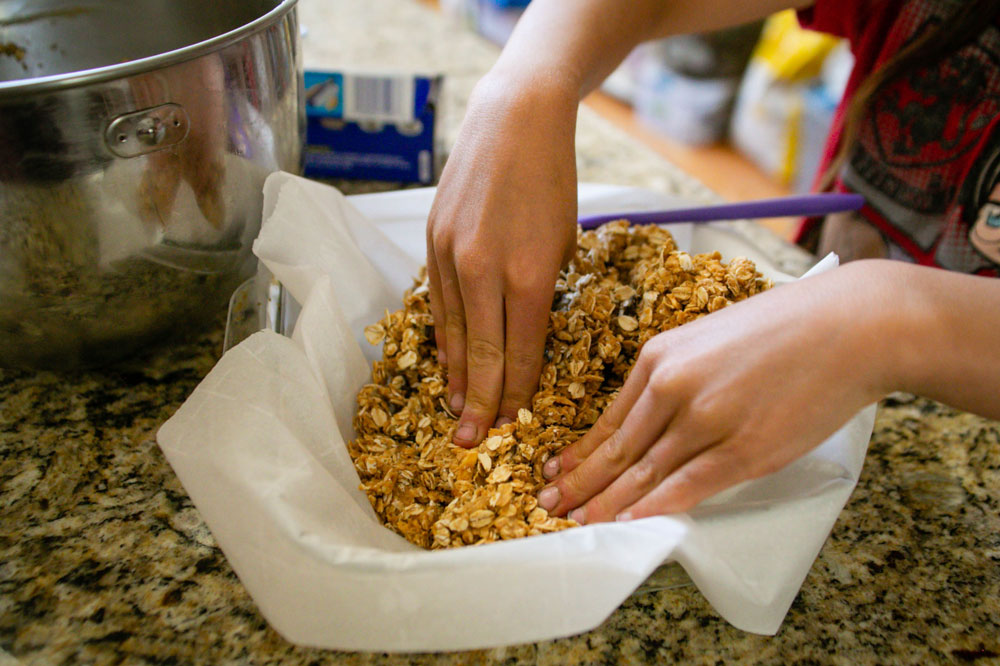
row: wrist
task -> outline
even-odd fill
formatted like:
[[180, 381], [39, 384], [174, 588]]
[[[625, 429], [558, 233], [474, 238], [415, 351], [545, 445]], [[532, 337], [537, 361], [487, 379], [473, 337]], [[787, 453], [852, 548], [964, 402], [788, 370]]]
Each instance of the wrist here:
[[546, 150], [553, 154], [566, 152], [567, 158], [574, 162], [576, 123], [579, 104], [567, 86], [541, 85], [538, 80], [525, 80], [492, 71], [478, 82], [470, 96], [463, 128], [463, 134], [491, 137], [495, 149], [509, 153], [517, 159], [529, 159], [537, 150]]
[[493, 108], [522, 108], [535, 115], [545, 114], [554, 117], [576, 116], [582, 93], [581, 83], [578, 76], [565, 68], [537, 66], [527, 67], [505, 62], [501, 59], [477, 83], [470, 97], [470, 106], [488, 105]]
[[862, 359], [870, 368], [868, 390], [875, 401], [894, 391], [900, 390], [914, 392], [919, 383], [918, 375], [926, 365], [927, 336], [933, 333], [934, 323], [924, 294], [918, 285], [920, 276], [926, 269], [898, 261], [882, 260], [863, 260], [849, 263], [839, 269], [849, 276], [852, 283], [851, 288], [856, 295], [856, 308], [853, 312], [851, 326], [856, 329], [855, 339], [858, 345], [854, 357]]

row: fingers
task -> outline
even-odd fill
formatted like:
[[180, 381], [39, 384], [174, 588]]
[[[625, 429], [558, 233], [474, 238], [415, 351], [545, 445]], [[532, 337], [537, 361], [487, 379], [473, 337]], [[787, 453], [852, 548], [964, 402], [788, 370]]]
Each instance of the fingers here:
[[465, 350], [466, 340], [465, 309], [462, 299], [457, 273], [451, 260], [451, 250], [447, 242], [439, 245], [435, 243], [434, 229], [435, 213], [433, 208], [428, 222], [427, 241], [427, 264], [430, 304], [434, 325], [435, 338], [439, 362], [448, 368], [448, 402], [450, 410], [457, 415], [461, 414], [464, 408], [467, 383], [466, 372], [467, 367]]
[[[457, 333], [451, 324], [452, 308], [448, 308], [449, 323], [447, 333], [449, 342], [448, 356], [451, 361], [449, 372], [449, 387], [453, 386], [452, 374], [456, 365], [466, 364], [466, 392], [460, 399], [462, 403], [461, 414], [454, 441], [458, 446], [471, 447], [481, 441], [495, 420], [504, 382], [505, 342], [503, 295], [499, 283], [462, 274], [460, 278], [464, 306], [476, 316], [465, 321], [465, 357], [458, 364], [452, 339]], [[453, 389], [453, 410], [460, 397], [459, 389], [457, 385]]]
[[[582, 524], [630, 519], [686, 511], [712, 495], [743, 480], [760, 476], [770, 470], [745, 459], [739, 447], [731, 443], [720, 445], [717, 441], [696, 438], [691, 429], [671, 424], [666, 433], [637, 455], [626, 468], [617, 474], [607, 464], [614, 457], [610, 453], [623, 446], [617, 440], [626, 429], [619, 429], [572, 472], [558, 479], [548, 487], [558, 489], [560, 503], [550, 512], [559, 516], [564, 510], [569, 517]], [[539, 503], [545, 508], [540, 494]]]
[[452, 263], [444, 261], [439, 257], [437, 263], [443, 309], [443, 336], [445, 343], [445, 354], [448, 364], [448, 385], [449, 405], [452, 412], [457, 415], [462, 414], [465, 404], [465, 396], [467, 385], [466, 329], [465, 310], [457, 275]]
[[446, 342], [447, 338], [445, 331], [446, 321], [441, 282], [432, 239], [428, 234], [427, 251], [427, 267], [430, 305], [434, 326], [435, 343], [437, 349], [438, 363], [447, 368]]
[[642, 500], [661, 486], [665, 479], [670, 478], [691, 459], [711, 446], [707, 443], [696, 443], [674, 431], [659, 439], [642, 454], [634, 463], [603, 490], [589, 499], [582, 505], [568, 512], [569, 517], [582, 524], [613, 521], [630, 506]]
[[[453, 440], [458, 446], [469, 447], [478, 444], [495, 421], [504, 382], [505, 317], [502, 287], [492, 272], [478, 268], [479, 261], [463, 257], [447, 240], [437, 246], [430, 222], [428, 233], [428, 276], [432, 315], [435, 323], [435, 337], [440, 361], [448, 367], [449, 408], [460, 417]], [[476, 313], [470, 320], [467, 313]]]
[[564, 448], [560, 453], [546, 462], [543, 468], [543, 473], [546, 478], [553, 479], [559, 475], [571, 472], [588, 457], [623, 424], [631, 409], [642, 393], [646, 386], [651, 365], [640, 357], [619, 393], [590, 430], [580, 439]]
[[[615, 520], [628, 520], [687, 511], [709, 497], [742, 481], [761, 475], [746, 464], [733, 444], [708, 448], [681, 466], [650, 491], [614, 516]], [[602, 519], [611, 520], [604, 512]]]
[[[642, 395], [623, 425], [608, 436], [573, 470], [559, 477], [539, 494], [539, 504], [546, 509], [546, 499], [556, 501], [550, 512], [557, 515], [565, 514], [581, 524], [632, 519], [687, 511], [706, 499], [740, 482], [764, 476], [778, 470], [796, 457], [795, 449], [774, 451], [751, 439], [727, 431], [678, 409], [651, 446], [638, 439], [633, 447], [627, 443], [634, 416], [645, 421], [646, 399], [652, 393], [647, 391]], [[625, 469], [616, 474], [621, 465], [619, 457], [631, 461]]]
[[[637, 500], [641, 495], [630, 496], [627, 484], [636, 482], [648, 492], [659, 480], [655, 478], [661, 468], [652, 466], [652, 461], [644, 458], [672, 419], [672, 406], [652, 391], [643, 391], [620, 427], [616, 428], [586, 457], [574, 468], [565, 472], [539, 493], [539, 504], [555, 515], [563, 515], [573, 510], [570, 516], [578, 522], [594, 522], [611, 511], [620, 510]], [[613, 489], [609, 495], [602, 496], [606, 489]], [[658, 451], [657, 458], [669, 457]], [[608, 508], [616, 502], [621, 502], [617, 507]]]
[[448, 364], [449, 407], [460, 417], [453, 441], [459, 446], [470, 447], [478, 443], [499, 419], [515, 419], [519, 408], [528, 406], [536, 390], [543, 359], [545, 338], [558, 266], [552, 266], [551, 275], [539, 279], [503, 280], [499, 272], [482, 268], [491, 258], [457, 250], [447, 239], [436, 245], [433, 233], [428, 231], [428, 279], [432, 314], [435, 322], [435, 337], [440, 359]]
[[538, 388], [538, 381], [542, 366], [546, 334], [554, 289], [542, 289], [523, 290], [519, 293], [508, 294], [505, 305], [506, 319], [506, 343], [504, 365], [503, 392], [498, 411], [498, 423], [516, 420], [519, 408], [530, 407], [531, 400]]

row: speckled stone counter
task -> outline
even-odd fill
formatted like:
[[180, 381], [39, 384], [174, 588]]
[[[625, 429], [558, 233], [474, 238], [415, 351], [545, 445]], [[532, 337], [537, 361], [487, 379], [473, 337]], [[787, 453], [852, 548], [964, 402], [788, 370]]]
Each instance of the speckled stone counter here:
[[[1000, 424], [910, 396], [894, 395], [882, 402], [861, 481], [812, 568], [777, 637], [741, 633], [721, 619], [675, 567], [665, 567], [593, 632], [556, 641], [466, 653], [427, 655], [356, 654], [300, 648], [285, 642], [261, 617], [155, 443], [155, 433], [215, 363], [222, 349], [222, 313], [217, 323], [198, 338], [147, 353], [113, 369], [73, 374], [0, 371], [0, 664], [387, 664], [816, 663], [1000, 663]], [[404, 0], [301, 0], [306, 62], [311, 65], [374, 64], [397, 58], [414, 66], [444, 70], [448, 77], [445, 135], [450, 142], [470, 86], [495, 57], [496, 50], [420, 6]], [[709, 201], [713, 194], [583, 109], [578, 138], [580, 179], [642, 186]], [[791, 272], [799, 272], [809, 259], [756, 228], [746, 230]], [[373, 188], [370, 184], [341, 183], [347, 193]]]

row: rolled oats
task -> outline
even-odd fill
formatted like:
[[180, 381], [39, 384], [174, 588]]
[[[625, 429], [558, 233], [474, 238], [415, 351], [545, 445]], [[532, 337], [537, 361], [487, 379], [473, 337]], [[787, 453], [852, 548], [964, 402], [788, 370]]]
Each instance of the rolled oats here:
[[542, 534], [575, 526], [572, 520], [551, 516], [536, 504], [535, 494], [546, 484], [540, 470], [547, 459], [584, 434], [615, 397], [631, 369], [643, 343], [660, 332], [688, 322], [771, 287], [748, 258], [736, 258], [724, 265], [718, 253], [692, 255], [677, 251], [669, 231], [658, 227], [631, 227], [623, 219], [578, 235], [578, 253], [557, 280], [539, 386], [529, 409], [520, 409], [516, 421], [490, 430], [483, 442], [469, 451], [451, 444], [458, 419], [447, 407], [446, 372], [437, 361], [425, 274], [404, 296], [403, 308], [364, 329], [369, 343], [383, 345], [383, 359], [373, 364], [372, 382], [360, 390], [354, 424], [357, 436], [348, 446], [364, 490], [383, 523], [423, 548], [446, 548]]

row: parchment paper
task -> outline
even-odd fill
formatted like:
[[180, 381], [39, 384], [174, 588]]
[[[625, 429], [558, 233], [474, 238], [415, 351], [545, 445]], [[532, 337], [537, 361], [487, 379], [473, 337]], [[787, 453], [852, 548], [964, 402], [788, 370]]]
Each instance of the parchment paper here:
[[[771, 476], [737, 486], [705, 502], [690, 514], [587, 526], [537, 537], [446, 551], [422, 551], [380, 525], [363, 492], [346, 450], [357, 389], [370, 378], [370, 360], [380, 353], [363, 339], [363, 326], [380, 319], [385, 309], [396, 309], [424, 257], [424, 225], [433, 194], [432, 188], [346, 198], [327, 186], [279, 172], [265, 184], [264, 225], [254, 247], [259, 258], [304, 306], [291, 338], [262, 330], [229, 351], [157, 434], [159, 444], [238, 575], [268, 621], [287, 639], [298, 644], [348, 650], [389, 651], [449, 651], [531, 642], [583, 632], [598, 625], [664, 560], [677, 560], [718, 613], [741, 630], [774, 634], [857, 481], [874, 421], [874, 405], [865, 409], [811, 454]], [[685, 203], [652, 192], [604, 185], [580, 185], [580, 214], [677, 206]], [[735, 234], [708, 226], [672, 225], [680, 246], [749, 256], [777, 281], [788, 280]], [[833, 255], [815, 270], [836, 266]]]

